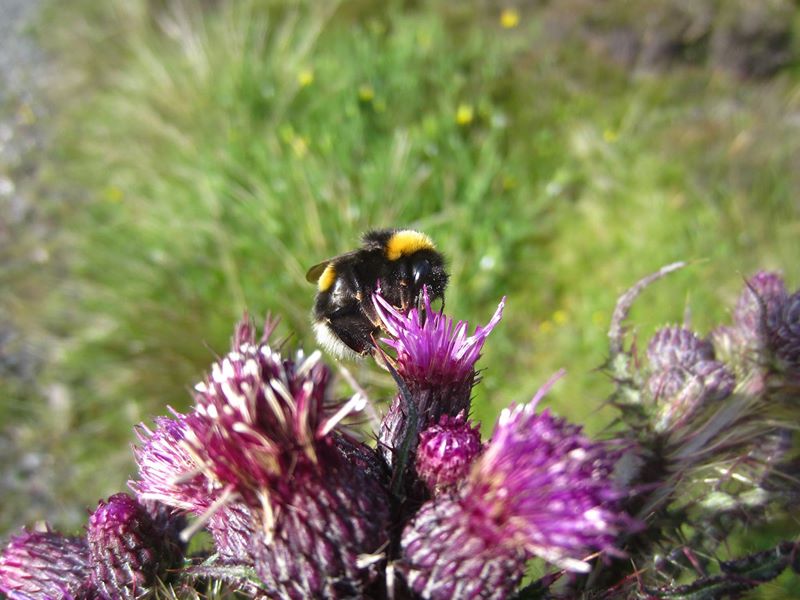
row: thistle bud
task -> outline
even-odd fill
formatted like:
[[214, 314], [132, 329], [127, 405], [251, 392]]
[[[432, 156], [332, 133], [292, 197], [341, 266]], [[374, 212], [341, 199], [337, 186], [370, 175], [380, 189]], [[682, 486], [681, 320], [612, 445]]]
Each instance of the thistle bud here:
[[473, 462], [480, 452], [482, 448], [478, 426], [469, 422], [462, 413], [456, 417], [442, 416], [436, 424], [430, 426], [420, 434], [416, 457], [416, 469], [418, 477], [426, 486], [431, 493], [456, 486], [467, 474]]
[[55, 532], [30, 532], [24, 531], [12, 537], [0, 556], [0, 591], [12, 598], [22, 598], [33, 600], [47, 600], [81, 596], [90, 586], [91, 575], [89, 549], [85, 538], [63, 536]]
[[714, 350], [710, 342], [700, 339], [688, 329], [673, 326], [663, 328], [654, 335], [648, 346], [647, 354], [651, 369], [647, 384], [648, 390], [656, 402], [654, 429], [659, 432], [678, 427], [708, 403], [720, 400], [731, 394], [735, 386], [735, 378], [724, 364], [714, 359]]
[[87, 534], [94, 583], [98, 590], [110, 598], [127, 600], [137, 598], [148, 591], [181, 557], [176, 548], [164, 535], [144, 508], [126, 493], [112, 495], [107, 501], [100, 501], [97, 508], [90, 517]]
[[800, 377], [800, 290], [789, 297], [784, 303], [780, 312], [780, 316], [770, 333], [769, 343], [774, 349], [781, 370], [796, 377]]
[[651, 368], [655, 371], [661, 371], [681, 366], [688, 366], [706, 360], [714, 360], [714, 353], [713, 346], [708, 342], [700, 339], [691, 331], [683, 327], [671, 326], [658, 330], [648, 344], [647, 355]]
[[779, 320], [788, 295], [783, 279], [778, 273], [762, 271], [757, 273], [748, 280], [737, 302], [734, 312], [734, 322], [744, 344], [749, 349], [762, 353], [769, 345], [770, 332], [774, 330]]

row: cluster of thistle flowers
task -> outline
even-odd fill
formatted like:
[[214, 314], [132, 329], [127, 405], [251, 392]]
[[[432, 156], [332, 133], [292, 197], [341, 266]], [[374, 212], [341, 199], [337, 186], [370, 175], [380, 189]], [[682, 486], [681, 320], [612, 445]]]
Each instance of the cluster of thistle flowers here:
[[684, 425], [698, 409], [732, 395], [738, 381], [745, 384], [745, 392], [758, 396], [769, 388], [790, 390], [800, 384], [800, 291], [790, 295], [781, 276], [773, 272], [759, 272], [747, 281], [733, 312], [733, 325], [717, 327], [707, 339], [702, 339], [686, 327], [669, 327], [659, 330], [650, 341], [647, 351], [651, 372], [647, 385], [652, 396], [659, 401], [662, 408], [656, 427], [660, 431]]
[[[503, 301], [488, 324], [470, 335], [468, 325], [433, 311], [426, 296], [423, 309], [401, 314], [376, 294], [374, 301], [389, 337], [382, 341], [382, 361], [398, 382], [398, 393], [379, 426], [377, 447], [362, 442], [348, 423], [364, 406], [363, 394], [341, 403], [331, 399], [330, 372], [317, 353], [285, 356], [269, 342], [275, 323], [268, 321], [260, 340], [248, 320], [237, 327], [231, 352], [213, 365], [210, 375], [194, 389], [195, 406], [189, 413], [157, 418], [153, 429], [139, 426], [140, 444], [135, 450], [139, 478], [129, 484], [136, 498], [121, 493], [99, 504], [83, 538], [66, 537], [54, 532], [26, 532], [13, 537], [0, 558], [0, 590], [15, 598], [139, 598], [168, 577], [220, 577], [247, 594], [271, 598], [508, 598], [518, 589], [529, 560], [536, 556], [570, 572], [587, 572], [596, 555], [620, 556], [619, 537], [635, 524], [622, 508], [628, 492], [616, 479], [615, 468], [624, 450], [614, 441], [592, 441], [577, 427], [535, 406], [558, 377], [547, 383], [531, 402], [503, 410], [490, 440], [482, 442], [477, 425], [469, 420], [470, 398], [478, 380], [476, 364], [488, 335], [501, 319]], [[181, 529], [182, 537], [204, 527], [215, 541], [215, 553], [199, 563], [184, 556], [175, 532]], [[186, 529], [180, 520], [187, 516], [194, 523]]]
[[[699, 555], [712, 556], [738, 524], [751, 525], [766, 515], [767, 506], [786, 508], [800, 498], [792, 432], [797, 428], [797, 396], [800, 394], [800, 290], [790, 293], [778, 272], [759, 272], [746, 281], [732, 314], [733, 325], [718, 326], [705, 338], [686, 325], [666, 326], [657, 331], [647, 344], [645, 360], [638, 355], [635, 344], [626, 350], [624, 322], [634, 301], [646, 286], [683, 265], [679, 262], [643, 279], [619, 299], [610, 328], [611, 354], [607, 369], [618, 383], [614, 403], [621, 410], [621, 420], [627, 426], [621, 435], [636, 442], [640, 491], [632, 515], [647, 522], [647, 533], [636, 540], [642, 566], [647, 563], [656, 568], [641, 580], [661, 586], [665, 579], [658, 573], [671, 543], [682, 545], [674, 550], [685, 558], [681, 561], [695, 568], [706, 559], [697, 559]], [[679, 587], [674, 582], [675, 571], [667, 573], [668, 586], [647, 589], [649, 596], [713, 598], [725, 593], [740, 593], [780, 573], [780, 569], [759, 575], [703, 577], [694, 582], [693, 587]], [[693, 549], [695, 558], [684, 561]]]
[[[730, 403], [722, 402], [734, 396], [747, 399], [741, 408], [750, 413], [755, 412], [755, 401], [795, 398], [800, 388], [800, 290], [790, 295], [779, 273], [761, 271], [746, 281], [733, 312], [733, 324], [716, 327], [705, 339], [686, 326], [667, 326], [658, 330], [649, 341], [644, 365], [635, 355], [635, 349], [623, 353], [622, 328], [612, 325], [612, 364], [615, 358], [634, 359], [619, 361], [611, 373], [624, 374], [633, 385], [634, 397], [629, 393], [626, 398], [649, 405], [649, 426], [655, 432], [678, 440], [689, 428], [696, 430], [702, 421], [698, 416]], [[616, 318], [624, 318], [632, 302], [644, 286], [672, 269], [668, 269], [642, 280], [641, 287], [635, 288], [619, 301]]]

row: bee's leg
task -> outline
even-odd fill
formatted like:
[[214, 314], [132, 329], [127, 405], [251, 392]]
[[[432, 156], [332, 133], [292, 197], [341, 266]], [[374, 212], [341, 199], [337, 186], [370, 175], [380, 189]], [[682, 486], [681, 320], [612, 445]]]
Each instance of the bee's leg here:
[[368, 353], [374, 345], [373, 340], [373, 335], [377, 334], [377, 328], [367, 319], [363, 315], [360, 310], [346, 312], [337, 311], [327, 319], [327, 324], [333, 334], [355, 353], [361, 355]]

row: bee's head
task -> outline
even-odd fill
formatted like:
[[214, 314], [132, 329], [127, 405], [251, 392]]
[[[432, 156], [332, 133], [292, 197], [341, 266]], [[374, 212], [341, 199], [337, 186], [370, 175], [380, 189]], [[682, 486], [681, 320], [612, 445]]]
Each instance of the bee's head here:
[[427, 287], [431, 300], [443, 297], [448, 279], [442, 255], [437, 252], [429, 250], [421, 250], [410, 257], [410, 286], [413, 297], [419, 300], [423, 287]]

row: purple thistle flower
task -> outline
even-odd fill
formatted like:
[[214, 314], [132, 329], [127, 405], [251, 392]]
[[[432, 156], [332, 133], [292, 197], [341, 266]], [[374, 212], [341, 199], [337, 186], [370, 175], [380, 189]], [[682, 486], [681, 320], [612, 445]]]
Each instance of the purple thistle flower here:
[[462, 497], [456, 498], [445, 495], [425, 503], [416, 514], [413, 521], [403, 532], [402, 540], [403, 560], [397, 567], [412, 592], [424, 600], [448, 600], [456, 598], [479, 598], [487, 600], [503, 600], [511, 596], [520, 584], [529, 556], [520, 544], [508, 544], [501, 525], [496, 525], [491, 514], [483, 514]]
[[139, 425], [136, 432], [141, 444], [133, 449], [138, 468], [140, 481], [129, 481], [129, 486], [136, 494], [140, 501], [157, 501], [169, 506], [198, 515], [206, 511], [221, 492], [221, 485], [214, 483], [203, 475], [188, 446], [185, 441], [187, 427], [185, 415], [173, 412], [175, 418], [159, 417], [155, 418], [156, 429], [153, 431], [143, 424]]
[[714, 359], [714, 349], [710, 342], [700, 339], [691, 331], [683, 327], [675, 326], [668, 326], [657, 331], [648, 344], [647, 356], [652, 369], [656, 371], [668, 370], [680, 366], [690, 366], [699, 362]]
[[196, 411], [187, 417], [186, 440], [206, 476], [217, 484], [234, 490], [253, 506], [260, 506], [265, 491], [278, 489], [281, 482], [297, 469], [316, 469], [318, 464], [333, 448], [329, 432], [336, 423], [336, 406], [328, 403], [326, 395], [330, 374], [318, 351], [308, 357], [299, 351], [293, 360], [285, 359], [267, 344], [243, 343], [214, 365], [207, 381], [195, 385]]
[[779, 318], [770, 333], [770, 344], [775, 350], [776, 357], [782, 370], [795, 377], [800, 377], [800, 291], [797, 291], [785, 300]]
[[30, 532], [24, 531], [12, 537], [0, 556], [0, 590], [12, 598], [16, 597], [28, 600], [48, 600], [83, 596], [91, 586], [90, 580], [91, 576], [89, 548], [85, 538], [63, 536], [55, 532]]
[[[362, 594], [378, 574], [377, 560], [364, 565], [359, 556], [377, 552], [386, 542], [389, 514], [389, 498], [383, 483], [355, 459], [363, 454], [352, 440], [343, 446], [339, 423], [362, 402], [358, 397], [344, 405], [329, 402], [327, 390], [330, 373], [317, 352], [307, 357], [299, 351], [293, 359], [284, 358], [266, 342], [273, 327], [269, 322], [260, 343], [256, 343], [254, 330], [247, 322], [238, 327], [233, 350], [213, 366], [209, 378], [196, 386], [196, 411], [186, 418], [185, 441], [205, 476], [226, 490], [219, 498], [243, 503], [251, 513], [253, 534], [246, 552], [269, 593], [282, 598], [330, 597], [335, 598]], [[247, 528], [242, 526], [242, 535], [222, 541], [222, 558], [241, 557]], [[220, 544], [220, 528], [235, 519], [238, 525], [247, 518], [239, 508], [222, 512], [211, 526]]]
[[482, 448], [479, 427], [468, 421], [463, 413], [455, 417], [443, 415], [436, 424], [430, 426], [420, 434], [416, 457], [416, 469], [418, 477], [427, 487], [430, 492], [453, 487], [463, 480]]
[[112, 495], [107, 501], [100, 501], [97, 508], [90, 517], [87, 532], [87, 537], [91, 559], [92, 580], [97, 589], [109, 598], [131, 600], [145, 594], [156, 582], [158, 577], [164, 577], [169, 569], [177, 564], [181, 557], [181, 550], [171, 538], [165, 536], [165, 531], [159, 530], [150, 515], [136, 500], [124, 493]]
[[492, 438], [476, 462], [457, 496], [434, 499], [425, 504], [405, 530], [402, 539], [403, 560], [400, 569], [411, 589], [425, 598], [477, 597], [477, 590], [490, 590], [490, 598], [505, 598], [515, 589], [524, 573], [525, 561], [535, 555], [568, 570], [586, 572], [590, 567], [584, 560], [594, 549], [619, 556], [615, 545], [619, 536], [634, 525], [634, 521], [618, 508], [625, 494], [612, 479], [613, 470], [621, 455], [620, 448], [610, 443], [592, 442], [582, 434], [581, 428], [554, 417], [547, 411], [537, 414], [534, 407], [552, 384], [552, 379], [531, 402], [502, 412]]
[[501, 300], [495, 313], [485, 327], [478, 326], [473, 335], [467, 335], [468, 323], [464, 321], [455, 322], [443, 313], [433, 311], [427, 289], [423, 289], [423, 309], [414, 308], [406, 315], [394, 308], [377, 293], [373, 295], [373, 302], [385, 329], [392, 337], [381, 340], [396, 351], [396, 368], [401, 377], [413, 386], [438, 388], [452, 385], [458, 390], [464, 382], [473, 383], [474, 366], [488, 336], [501, 319], [505, 298]]
[[[394, 308], [377, 293], [373, 294], [373, 302], [385, 330], [393, 337], [381, 340], [397, 353], [392, 363], [411, 394], [419, 422], [415, 424], [417, 432], [437, 421], [443, 415], [455, 416], [469, 410], [472, 386], [476, 383], [475, 365], [488, 336], [501, 319], [505, 298], [501, 300], [496, 311], [485, 327], [478, 326], [473, 335], [468, 335], [468, 322], [454, 320], [442, 313], [433, 311], [427, 291], [423, 290], [423, 309], [414, 308], [406, 315]], [[381, 425], [379, 436], [379, 446], [389, 464], [393, 463], [393, 453], [407, 433], [406, 416], [408, 412], [401, 394], [395, 398]]]
[[757, 273], [748, 280], [738, 300], [733, 315], [736, 329], [743, 343], [746, 347], [759, 352], [763, 351], [767, 348], [770, 332], [774, 330], [781, 316], [782, 310], [788, 295], [783, 278], [778, 273], [762, 271]]
[[724, 364], [714, 359], [714, 349], [710, 342], [700, 339], [691, 331], [683, 327], [673, 326], [659, 329], [648, 344], [647, 354], [652, 371], [646, 384], [652, 397], [656, 400], [657, 412], [654, 425], [655, 431], [665, 431], [682, 425], [708, 403], [720, 400], [730, 395], [735, 387], [735, 378]]

